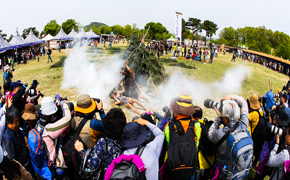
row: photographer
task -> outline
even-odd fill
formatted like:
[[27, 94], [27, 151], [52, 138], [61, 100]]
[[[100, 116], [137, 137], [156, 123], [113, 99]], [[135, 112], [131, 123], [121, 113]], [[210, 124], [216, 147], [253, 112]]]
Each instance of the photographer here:
[[[286, 133], [286, 122], [285, 124], [286, 113], [282, 105], [278, 105], [280, 106], [273, 106], [271, 111], [270, 109], [269, 114], [269, 122], [267, 122], [266, 126], [262, 134], [262, 137], [263, 135], [265, 141], [260, 155], [260, 162], [258, 167], [257, 165], [257, 170], [256, 174], [255, 179], [260, 180], [264, 179], [265, 176], [270, 176], [273, 169], [269, 167], [267, 163], [270, 153], [274, 146], [274, 139], [273, 141], [274, 136], [278, 134], [280, 136], [285, 135]], [[281, 148], [278, 149], [281, 150]]]
[[13, 72], [10, 68], [9, 65], [6, 65], [3, 70], [4, 84], [7, 82], [7, 83], [11, 84], [12, 80], [10, 79], [13, 78]]
[[[234, 137], [231, 132], [238, 132], [235, 134], [241, 135], [245, 135], [244, 132], [247, 132], [249, 122], [248, 117], [248, 107], [247, 103], [245, 99], [239, 96], [235, 95], [230, 95], [222, 98], [220, 103], [215, 103], [215, 105], [211, 105], [214, 103], [209, 102], [207, 105], [207, 99], [204, 104], [207, 107], [214, 108], [217, 114], [217, 117], [214, 122], [209, 129], [208, 136], [210, 141], [217, 145], [218, 149], [218, 155], [216, 159], [217, 164], [219, 164], [219, 178], [221, 174], [225, 178], [237, 178], [239, 179], [246, 176], [248, 174], [249, 168], [251, 168], [253, 149], [250, 144], [253, 141], [247, 137], [247, 147], [249, 147], [249, 151], [243, 151], [245, 157], [243, 158], [233, 159], [234, 155], [230, 145], [227, 140], [229, 136]], [[218, 128], [222, 124], [225, 126], [222, 128]], [[240, 151], [241, 149], [236, 150]], [[236, 140], [236, 138], [233, 139]]]
[[71, 123], [71, 128], [75, 131], [81, 122], [81, 121], [85, 120], [86, 122], [79, 135], [86, 146], [88, 148], [93, 148], [101, 135], [103, 135], [104, 132], [103, 123], [101, 120], [101, 122], [95, 119], [94, 118], [96, 112], [99, 112], [102, 121], [105, 116], [106, 116], [103, 109], [103, 105], [102, 100], [96, 99], [91, 98], [88, 94], [81, 94], [77, 99], [77, 103], [75, 106], [75, 115]]
[[[273, 180], [281, 180], [284, 175], [284, 162], [289, 160], [289, 151], [287, 146], [289, 146], [290, 144], [290, 126], [288, 125], [285, 137], [285, 141], [284, 142], [280, 144], [280, 138], [281, 138], [277, 133], [275, 136], [275, 140], [276, 144], [275, 144], [273, 149], [270, 154], [268, 162], [268, 166], [270, 167], [274, 167], [275, 168], [272, 173], [270, 179]], [[284, 147], [279, 153], [278, 147], [282, 145]]]
[[42, 97], [44, 96], [39, 90], [37, 93], [37, 89], [36, 89], [38, 85], [39, 84], [37, 80], [33, 80], [33, 83], [32, 83], [30, 88], [28, 89], [26, 93], [30, 98], [31, 103], [35, 104], [33, 105], [38, 105], [38, 99], [41, 95]]

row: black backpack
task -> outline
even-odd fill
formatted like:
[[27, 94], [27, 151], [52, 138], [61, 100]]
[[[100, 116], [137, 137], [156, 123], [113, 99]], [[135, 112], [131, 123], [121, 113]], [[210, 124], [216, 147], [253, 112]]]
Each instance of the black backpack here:
[[80, 133], [83, 127], [89, 119], [87, 118], [83, 118], [75, 131], [70, 130], [72, 131], [65, 137], [68, 137], [64, 140], [63, 151], [64, 158], [66, 165], [67, 165], [70, 172], [70, 178], [73, 179], [77, 179], [79, 175], [80, 170], [82, 161], [82, 158], [78, 151], [75, 148], [75, 142], [78, 140], [82, 142], [84, 146], [85, 150], [86, 149], [85, 144], [84, 144], [79, 136]]
[[196, 145], [195, 140], [196, 135], [194, 129], [195, 122], [194, 121], [190, 121], [188, 129], [186, 133], [184, 133], [184, 130], [180, 121], [176, 121], [170, 121], [169, 124], [170, 134], [169, 132], [170, 138], [170, 140], [168, 148], [168, 160], [169, 166], [171, 173], [171, 177], [175, 179], [188, 179], [195, 173], [198, 160], [197, 153], [197, 149]]
[[[253, 110], [256, 111], [259, 115], [259, 121], [256, 127], [255, 128], [254, 132], [252, 134], [253, 139], [259, 139], [263, 141], [265, 140], [265, 136], [263, 134], [264, 130], [266, 126], [267, 122], [264, 118], [260, 113], [259, 110]], [[251, 128], [252, 130], [252, 127]]]
[[217, 151], [217, 146], [208, 139], [208, 131], [211, 126], [212, 125], [214, 121], [210, 121], [205, 118], [203, 121], [204, 121], [204, 125], [203, 123], [200, 123], [201, 129], [202, 127], [201, 136], [199, 142], [199, 147], [198, 147], [201, 152], [202, 152], [203, 156], [209, 156], [216, 155]]
[[[115, 167], [112, 174], [110, 178], [110, 180], [146, 180], [145, 171], [139, 172], [139, 171], [136, 165], [131, 161], [121, 161], [121, 163], [115, 165]], [[135, 154], [141, 157], [142, 154], [145, 147], [145, 146], [141, 147], [138, 147]], [[120, 155], [123, 154], [124, 151], [120, 153]]]

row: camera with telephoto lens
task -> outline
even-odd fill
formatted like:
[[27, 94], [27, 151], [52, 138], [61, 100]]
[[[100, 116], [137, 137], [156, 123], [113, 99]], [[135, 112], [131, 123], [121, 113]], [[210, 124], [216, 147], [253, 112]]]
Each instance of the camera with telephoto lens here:
[[274, 135], [278, 135], [283, 137], [287, 136], [286, 135], [287, 128], [281, 128], [272, 124], [268, 122], [266, 125], [266, 131], [272, 133]]
[[44, 95], [45, 94], [43, 94], [39, 91], [38, 92], [39, 94], [43, 99]]
[[215, 109], [216, 108], [220, 111], [218, 112], [222, 112], [222, 107], [223, 109], [222, 104], [223, 103], [216, 102], [210, 99], [206, 99], [205, 101], [204, 99], [204, 106], [207, 108]]

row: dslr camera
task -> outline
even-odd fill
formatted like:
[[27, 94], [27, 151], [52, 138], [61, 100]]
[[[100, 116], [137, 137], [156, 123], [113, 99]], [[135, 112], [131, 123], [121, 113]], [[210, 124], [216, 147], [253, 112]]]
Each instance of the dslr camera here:
[[93, 100], [99, 103], [100, 103], [100, 99], [98, 98], [92, 98]]
[[42, 91], [38, 91], [39, 95], [43, 98], [44, 96], [45, 95], [40, 92]]
[[207, 108], [215, 109], [216, 107], [221, 113], [223, 108], [222, 106], [222, 103], [216, 102], [210, 99], [206, 99], [205, 101], [204, 99], [204, 106]]

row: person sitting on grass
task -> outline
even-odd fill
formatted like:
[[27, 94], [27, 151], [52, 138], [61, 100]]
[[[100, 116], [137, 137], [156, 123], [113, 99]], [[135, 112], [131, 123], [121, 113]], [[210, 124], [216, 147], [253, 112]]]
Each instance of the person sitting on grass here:
[[146, 111], [148, 111], [138, 100], [124, 96], [121, 94], [125, 92], [125, 90], [123, 84], [123, 80], [120, 84], [122, 88], [122, 91], [116, 92], [118, 93], [112, 92], [110, 94], [110, 98], [115, 100], [115, 104], [118, 105], [123, 105], [127, 107], [132, 109], [134, 111], [140, 115], [142, 114], [132, 105], [135, 103], [140, 106]]

